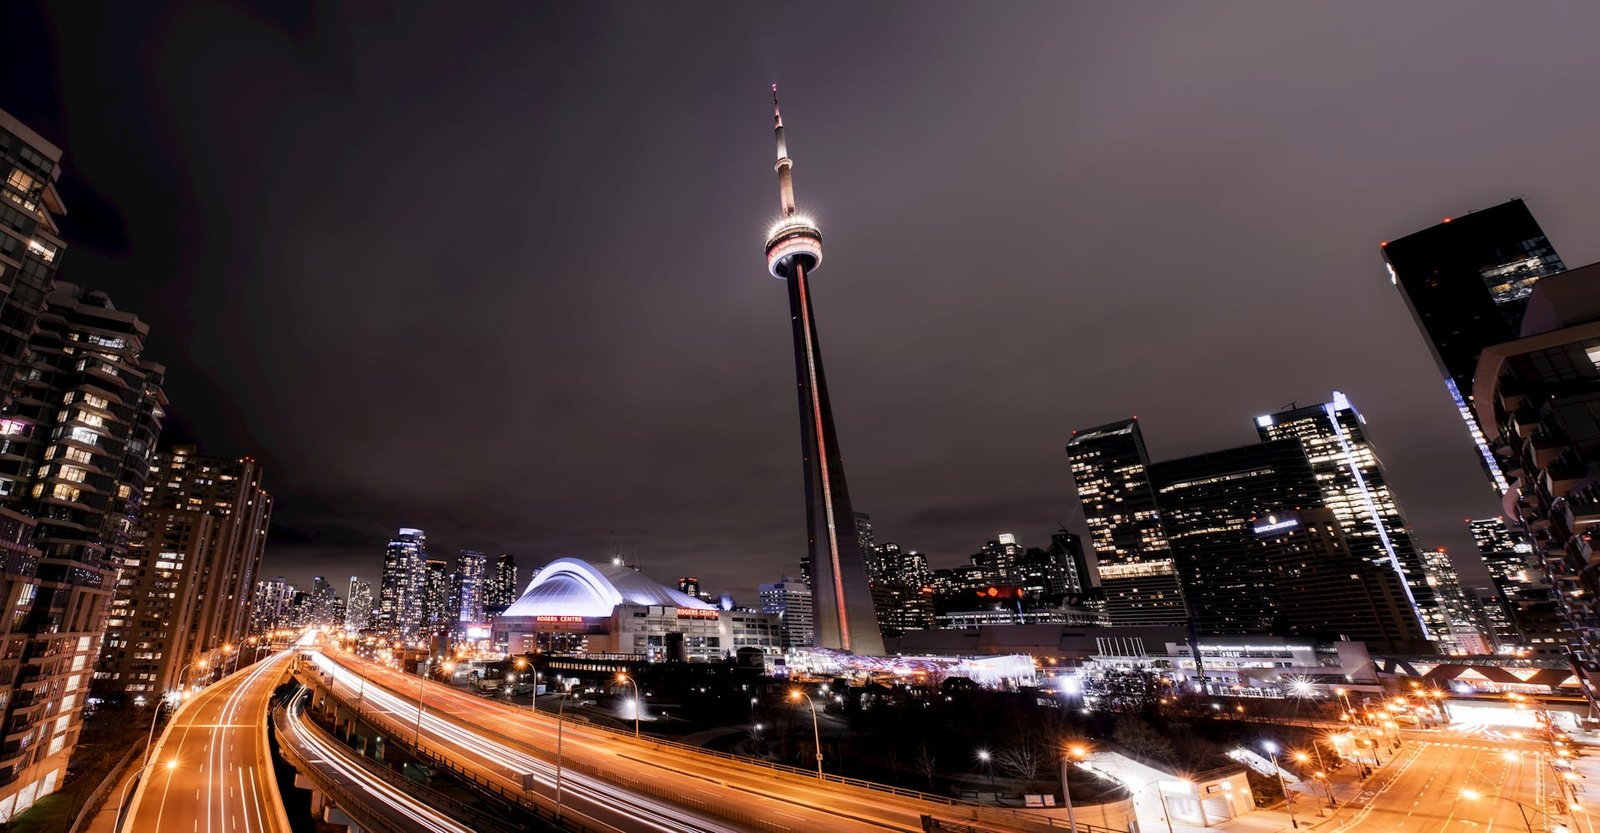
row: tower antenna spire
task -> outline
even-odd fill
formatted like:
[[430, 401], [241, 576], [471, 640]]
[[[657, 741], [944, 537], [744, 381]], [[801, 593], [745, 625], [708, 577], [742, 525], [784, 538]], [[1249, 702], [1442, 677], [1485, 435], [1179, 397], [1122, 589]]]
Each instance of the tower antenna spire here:
[[794, 215], [796, 211], [792, 180], [792, 162], [788, 156], [781, 113], [777, 91], [777, 83], [771, 85], [773, 97], [774, 111], [774, 130], [777, 160], [775, 166], [779, 178], [781, 215], [786, 218]]

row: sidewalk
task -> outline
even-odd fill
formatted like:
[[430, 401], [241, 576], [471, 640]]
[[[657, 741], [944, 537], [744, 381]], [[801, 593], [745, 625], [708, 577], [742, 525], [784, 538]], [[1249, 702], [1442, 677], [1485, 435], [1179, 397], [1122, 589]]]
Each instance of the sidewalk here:
[[140, 771], [140, 766], [130, 765], [116, 784], [97, 813], [84, 825], [79, 833], [116, 833], [116, 824], [122, 801], [131, 799], [133, 790], [129, 784]]

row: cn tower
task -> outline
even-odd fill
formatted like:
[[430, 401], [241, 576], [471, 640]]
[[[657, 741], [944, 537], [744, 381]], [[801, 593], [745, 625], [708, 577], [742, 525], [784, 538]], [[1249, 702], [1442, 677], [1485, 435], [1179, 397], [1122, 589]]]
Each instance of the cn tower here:
[[800, 417], [816, 646], [866, 655], [883, 655], [884, 647], [873, 606], [863, 556], [858, 541], [824, 375], [808, 279], [822, 261], [821, 233], [811, 219], [796, 212], [792, 178], [792, 161], [788, 156], [775, 83], [772, 88], [781, 215], [768, 234], [766, 248], [769, 272], [787, 284], [793, 332]]

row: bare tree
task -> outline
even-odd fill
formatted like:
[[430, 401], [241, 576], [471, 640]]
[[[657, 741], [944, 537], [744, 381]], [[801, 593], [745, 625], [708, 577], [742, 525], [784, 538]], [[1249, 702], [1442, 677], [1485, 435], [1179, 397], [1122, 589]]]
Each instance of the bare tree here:
[[1007, 746], [994, 753], [993, 758], [996, 765], [1003, 773], [1011, 777], [1027, 781], [1036, 780], [1045, 764], [1047, 756], [1044, 750], [1037, 744], [1024, 742]]
[[937, 760], [933, 751], [925, 742], [916, 747], [913, 763], [914, 769], [923, 775], [930, 789], [933, 784], [933, 778], [937, 771]]

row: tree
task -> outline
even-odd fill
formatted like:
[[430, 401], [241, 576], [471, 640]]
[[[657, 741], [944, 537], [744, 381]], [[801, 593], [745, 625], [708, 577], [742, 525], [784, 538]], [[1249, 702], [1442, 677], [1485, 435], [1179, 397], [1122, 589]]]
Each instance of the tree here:
[[1007, 746], [994, 753], [993, 759], [997, 767], [1008, 776], [1026, 781], [1036, 780], [1048, 757], [1037, 743], [1024, 742]]
[[1117, 721], [1113, 736], [1114, 741], [1121, 746], [1132, 756], [1153, 762], [1166, 763], [1173, 762], [1174, 750], [1170, 741], [1146, 721], [1135, 715], [1128, 714], [1120, 717]]
[[937, 771], [937, 760], [933, 751], [925, 742], [917, 746], [913, 762], [914, 769], [923, 775], [930, 789], [933, 784], [933, 778]]

